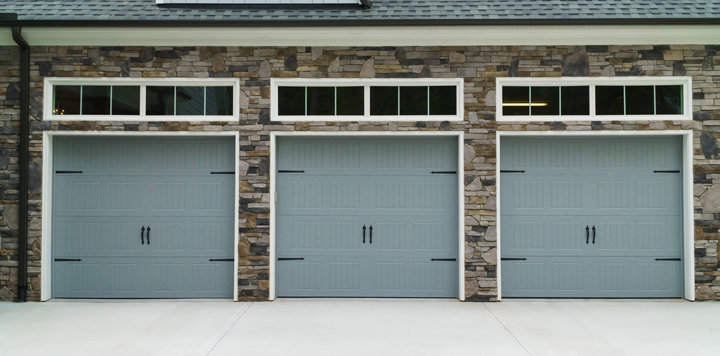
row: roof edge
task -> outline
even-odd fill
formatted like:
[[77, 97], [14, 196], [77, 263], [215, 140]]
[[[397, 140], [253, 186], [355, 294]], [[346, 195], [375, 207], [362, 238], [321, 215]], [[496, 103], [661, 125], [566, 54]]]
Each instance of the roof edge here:
[[720, 18], [655, 18], [611, 19], [590, 18], [586, 19], [437, 19], [423, 20], [419, 19], [393, 20], [248, 20], [103, 20], [8, 20], [0, 21], [0, 27], [22, 26], [33, 27], [167, 27], [311, 27], [374, 27], [387, 26], [391, 27], [414, 26], [532, 26], [615, 25], [720, 25]]

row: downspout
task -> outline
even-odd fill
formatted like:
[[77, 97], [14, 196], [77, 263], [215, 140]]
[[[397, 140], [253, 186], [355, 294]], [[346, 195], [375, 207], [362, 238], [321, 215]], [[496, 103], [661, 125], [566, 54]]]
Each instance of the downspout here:
[[30, 56], [30, 49], [28, 43], [22, 38], [20, 26], [12, 26], [12, 32], [13, 38], [20, 48], [21, 54], [21, 73], [20, 78], [21, 92], [20, 113], [19, 158], [18, 162], [19, 170], [19, 220], [18, 224], [19, 228], [18, 245], [18, 279], [17, 294], [18, 302], [22, 303], [26, 301], [27, 284], [27, 253], [28, 231], [28, 199], [29, 147], [29, 118]]

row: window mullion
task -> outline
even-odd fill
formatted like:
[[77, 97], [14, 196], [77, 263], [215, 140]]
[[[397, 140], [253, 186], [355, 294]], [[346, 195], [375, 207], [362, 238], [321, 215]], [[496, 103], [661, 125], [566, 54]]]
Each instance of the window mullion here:
[[528, 107], [529, 111], [528, 116], [532, 116], [532, 86], [529, 86], [528, 89]]
[[626, 88], [626, 86], [623, 86], [623, 110], [624, 108], [623, 116], [627, 116], [627, 110], [626, 112], [627, 106]]
[[140, 100], [139, 102], [140, 106], [140, 110], [139, 114], [142, 118], [146, 116], [146, 95], [147, 97], [146, 89], [146, 85], [141, 85], [140, 88]]
[[80, 89], [80, 100], [79, 115], [82, 115], [83, 103], [83, 87], [81, 84]]
[[657, 98], [656, 87], [654, 84], [653, 89], [653, 114], [654, 116], [657, 115]]
[[364, 88], [364, 94], [363, 92], [364, 98], [364, 116], [369, 118], [370, 114], [370, 109], [371, 105], [370, 100], [370, 85], [365, 85]]
[[558, 89], [559, 93], [558, 91], [559, 106], [558, 111], [558, 116], [562, 116], [562, 86], [559, 86]]

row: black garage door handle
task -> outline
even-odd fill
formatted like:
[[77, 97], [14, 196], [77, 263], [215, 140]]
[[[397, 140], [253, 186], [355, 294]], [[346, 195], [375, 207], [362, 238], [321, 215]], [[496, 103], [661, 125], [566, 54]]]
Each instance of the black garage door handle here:
[[151, 229], [149, 225], [147, 228], [147, 244], [150, 245], [150, 231]]
[[370, 230], [369, 237], [369, 243], [372, 244], [372, 238], [373, 230], [373, 226], [371, 225], [369, 229]]
[[141, 244], [144, 245], [144, 237], [145, 227], [143, 226], [141, 230]]
[[592, 228], [593, 234], [592, 243], [595, 244], [596, 233], [596, 229], [594, 225]]
[[365, 239], [366, 232], [366, 228], [365, 224], [362, 228], [363, 232], [363, 244], [367, 243], [366, 242], [366, 237]]
[[589, 226], [586, 226], [586, 245], [589, 244]]

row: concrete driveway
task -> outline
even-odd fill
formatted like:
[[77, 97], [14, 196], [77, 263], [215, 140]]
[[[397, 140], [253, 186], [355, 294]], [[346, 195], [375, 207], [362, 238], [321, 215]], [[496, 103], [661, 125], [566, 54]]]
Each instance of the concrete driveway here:
[[193, 301], [88, 302], [0, 303], [0, 356], [24, 355], [82, 356], [129, 355], [211, 356], [230, 355], [343, 355], [464, 355], [596, 355], [600, 356], [629, 355], [717, 355], [720, 332], [720, 303], [695, 303], [679, 301], [506, 301], [499, 303], [464, 303], [453, 301], [414, 300], [279, 300], [275, 302], [247, 303]]

